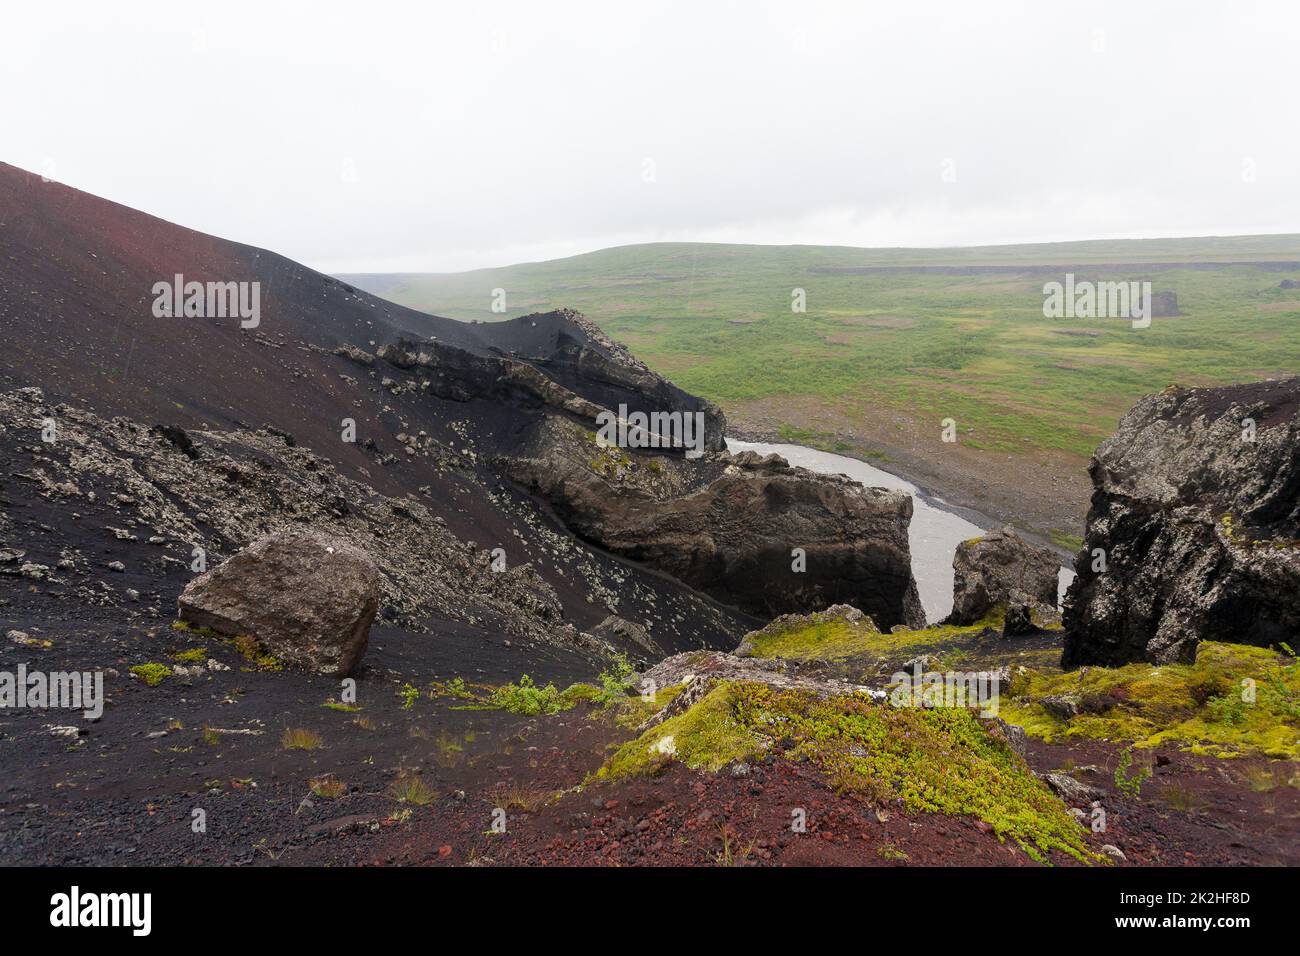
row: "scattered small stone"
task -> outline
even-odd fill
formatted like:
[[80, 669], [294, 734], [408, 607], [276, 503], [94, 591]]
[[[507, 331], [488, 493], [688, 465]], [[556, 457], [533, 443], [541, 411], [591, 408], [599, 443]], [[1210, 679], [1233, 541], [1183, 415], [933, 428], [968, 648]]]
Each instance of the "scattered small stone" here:
[[22, 576], [34, 580], [47, 580], [50, 576], [50, 568], [46, 565], [30, 562], [24, 562], [20, 567], [19, 572]]
[[1079, 702], [1077, 697], [1070, 695], [1050, 695], [1042, 698], [1039, 702], [1042, 707], [1050, 713], [1064, 720], [1068, 720], [1079, 714]]
[[1066, 774], [1060, 773], [1049, 773], [1043, 778], [1050, 788], [1059, 796], [1067, 802], [1079, 804], [1089, 804], [1104, 796], [1104, 792], [1097, 788], [1081, 782]]

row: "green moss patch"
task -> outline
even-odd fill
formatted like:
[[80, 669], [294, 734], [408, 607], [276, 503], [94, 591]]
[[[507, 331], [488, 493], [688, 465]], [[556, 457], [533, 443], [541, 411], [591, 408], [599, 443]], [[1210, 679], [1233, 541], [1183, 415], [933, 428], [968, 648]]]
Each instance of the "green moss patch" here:
[[748, 637], [754, 658], [778, 658], [801, 664], [826, 663], [850, 671], [896, 667], [924, 653], [936, 657], [936, 666], [966, 670], [993, 669], [1010, 663], [1049, 669], [1058, 667], [1060, 656], [1059, 635], [1005, 640], [1001, 637], [1003, 610], [999, 607], [978, 623], [966, 626], [937, 625], [929, 628], [883, 633], [864, 620], [855, 624], [841, 618], [756, 632]]
[[206, 637], [211, 639], [220, 640], [224, 639], [222, 635], [210, 628], [191, 624], [183, 619], [178, 619], [173, 621], [171, 625], [172, 629], [185, 633]]
[[[1026, 669], [1016, 674], [1009, 693], [1002, 698], [1000, 715], [1040, 739], [1079, 737], [1128, 742], [1141, 749], [1169, 743], [1201, 755], [1231, 757], [1254, 753], [1285, 759], [1300, 759], [1300, 664], [1288, 653], [1250, 646], [1203, 641], [1193, 665], [1132, 664], [1117, 668], [1090, 667], [1063, 674]], [[1080, 711], [1067, 719], [1041, 702], [1047, 697], [1070, 703]]]
[[769, 633], [759, 632], [752, 636], [753, 656], [763, 658], [779, 658], [795, 661], [838, 661], [860, 657], [886, 659], [938, 649], [950, 650], [955, 639], [978, 634], [987, 629], [1001, 627], [1001, 611], [980, 622], [966, 627], [937, 626], [918, 630], [900, 630], [894, 633], [881, 632], [865, 620], [854, 624], [840, 618]]
[[597, 778], [615, 779], [653, 773], [675, 759], [690, 768], [715, 771], [736, 760], [741, 760], [756, 754], [760, 748], [760, 740], [738, 716], [738, 705], [743, 689], [752, 686], [725, 682], [718, 685], [692, 707], [656, 726], [622, 747], [596, 773]]
[[1086, 847], [1082, 828], [1025, 765], [968, 710], [956, 708], [921, 709], [891, 706], [858, 694], [823, 698], [805, 692], [776, 690], [764, 684], [723, 682], [690, 708], [621, 747], [595, 775], [600, 780], [655, 773], [673, 760], [695, 769], [712, 771], [767, 751], [787, 759], [808, 761], [824, 771], [839, 789], [863, 791], [878, 801], [899, 801], [907, 811], [975, 816], [991, 825], [1000, 838], [1013, 838], [1032, 858], [1042, 861], [1054, 850], [1088, 863], [1097, 859]]
[[338, 712], [347, 713], [354, 713], [358, 712], [362, 709], [359, 705], [346, 703], [330, 699], [323, 703], [322, 707]]
[[149, 687], [157, 686], [162, 680], [171, 675], [171, 668], [164, 664], [151, 662], [130, 667], [130, 673], [140, 679]]
[[641, 696], [624, 698], [619, 704], [616, 719], [617, 725], [630, 729], [635, 729], [664, 708], [685, 689], [686, 684], [679, 684], [674, 686], [660, 689], [651, 697]]

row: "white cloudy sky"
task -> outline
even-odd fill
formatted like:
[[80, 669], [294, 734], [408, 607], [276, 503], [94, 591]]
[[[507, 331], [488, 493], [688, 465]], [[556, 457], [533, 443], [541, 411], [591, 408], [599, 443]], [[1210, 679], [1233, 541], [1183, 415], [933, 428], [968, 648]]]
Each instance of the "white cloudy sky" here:
[[626, 242], [672, 240], [934, 246], [1086, 238], [1300, 231], [1300, 119], [1296, 51], [1300, 3], [1220, 2], [760, 2], [753, 0], [352, 3], [96, 3], [8, 3], [0, 36], [0, 159], [197, 229], [267, 247], [327, 271], [445, 271], [559, 256]]

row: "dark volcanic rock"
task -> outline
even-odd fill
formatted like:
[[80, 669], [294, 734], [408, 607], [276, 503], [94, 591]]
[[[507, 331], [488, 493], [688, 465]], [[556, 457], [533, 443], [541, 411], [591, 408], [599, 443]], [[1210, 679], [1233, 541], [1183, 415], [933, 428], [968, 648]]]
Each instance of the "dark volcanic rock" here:
[[1013, 637], [1031, 633], [1037, 630], [1032, 618], [1032, 609], [1030, 605], [1014, 603], [1007, 605], [1002, 632], [1003, 637]]
[[414, 371], [424, 377], [424, 390], [438, 397], [458, 402], [485, 399], [535, 408], [547, 407], [594, 423], [600, 412], [625, 408], [627, 412], [701, 414], [705, 452], [725, 450], [725, 418], [718, 406], [681, 390], [633, 358], [578, 312], [563, 310], [550, 313], [529, 315], [498, 326], [497, 339], [511, 348], [493, 347], [485, 354], [435, 341], [418, 342], [405, 338], [379, 348], [377, 357], [400, 369]]
[[702, 414], [704, 422], [704, 447], [706, 451], [725, 451], [725, 418], [720, 408], [711, 402], [685, 392], [636, 359], [627, 348], [611, 339], [594, 323], [575, 310], [563, 309], [554, 312], [528, 315], [508, 322], [494, 324], [500, 327], [500, 337], [510, 343], [510, 354], [544, 370], [546, 375], [562, 386], [605, 408], [617, 411], [620, 405], [626, 405], [628, 412], [652, 413], [676, 410]]
[[961, 543], [954, 556], [954, 608], [948, 620], [951, 624], [964, 626], [978, 622], [996, 606], [1004, 604], [1037, 604], [1047, 609], [1054, 609], [1057, 605], [1059, 560], [1049, 549], [1036, 547], [1026, 542], [1009, 526]]
[[291, 666], [334, 676], [345, 676], [359, 664], [367, 646], [370, 627], [379, 606], [379, 571], [370, 555], [340, 539], [313, 531], [266, 536], [188, 584], [179, 600], [179, 615], [185, 621], [230, 636], [253, 635], [268, 653]]
[[[466, 627], [536, 642], [571, 644], [610, 613], [642, 623], [663, 651], [730, 643], [754, 622], [654, 570], [631, 567], [553, 528], [550, 516], [503, 481], [490, 465], [549, 415], [587, 421], [602, 411], [701, 413], [707, 447], [721, 449], [724, 421], [718, 409], [656, 375], [581, 315], [564, 310], [498, 322], [461, 322], [402, 308], [270, 252], [195, 232], [0, 163], [0, 351], [23, 359], [7, 365], [4, 392], [39, 385], [50, 408], [94, 411], [79, 436], [106, 472], [89, 472], [62, 440], [64, 411], [57, 412], [61, 441], [50, 446], [21, 418], [22, 443], [0, 442], [0, 465], [36, 475], [59, 470], [59, 480], [7, 488], [0, 504], [0, 545], [21, 545], [40, 562], [0, 565], [0, 578], [36, 576], [90, 603], [129, 601], [142, 620], [160, 616], [174, 602], [193, 547], [205, 548], [211, 564], [257, 537], [286, 526], [326, 527], [370, 552], [380, 566], [384, 623], [431, 633]], [[260, 282], [262, 314], [257, 328], [220, 316], [157, 319], [149, 305], [153, 284], [181, 273], [188, 283]], [[126, 574], [92, 582], [88, 567], [102, 568], [119, 555], [81, 550], [101, 532], [83, 518], [106, 507], [125, 536], [111, 539], [113, 550], [161, 537], [146, 555], [122, 554]], [[79, 503], [64, 521], [25, 506], [26, 496]], [[530, 562], [543, 588], [488, 563], [500, 548], [512, 568]], [[104, 497], [100, 483], [135, 498], [141, 481], [148, 515]], [[151, 439], [117, 420], [160, 424]], [[168, 528], [131, 525], [165, 516]], [[231, 388], [236, 381], [258, 381], [258, 388]]]
[[1101, 445], [1089, 465], [1094, 485], [1084, 547], [1076, 561], [1077, 578], [1066, 598], [1064, 667], [1092, 664], [1116, 665], [1143, 659], [1155, 662], [1192, 661], [1199, 640], [1217, 640], [1263, 645], [1293, 640], [1300, 627], [1300, 379], [1207, 389], [1173, 389], [1140, 401], [1123, 419], [1116, 434]]
[[637, 624], [614, 615], [610, 615], [588, 632], [595, 636], [619, 639], [624, 646], [631, 644], [646, 654], [662, 656], [662, 651], [650, 637], [645, 628]]
[[[910, 495], [866, 487], [842, 477], [819, 475], [790, 465], [779, 456], [715, 455], [694, 463], [667, 456], [646, 457], [588, 444], [559, 427], [539, 430], [526, 454], [503, 463], [510, 476], [547, 500], [560, 518], [580, 536], [622, 556], [645, 562], [752, 614], [770, 617], [786, 612], [819, 610], [838, 603], [853, 603], [886, 628], [893, 625], [924, 626], [924, 619], [911, 570], [907, 531], [912, 512]], [[795, 571], [794, 548], [803, 550], [804, 570]]]

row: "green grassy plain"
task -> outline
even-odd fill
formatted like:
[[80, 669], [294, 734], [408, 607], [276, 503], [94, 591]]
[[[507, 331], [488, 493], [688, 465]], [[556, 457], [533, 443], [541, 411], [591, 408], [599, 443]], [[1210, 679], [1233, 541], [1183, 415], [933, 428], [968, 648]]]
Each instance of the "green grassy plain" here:
[[[1204, 386], [1300, 372], [1300, 289], [1280, 289], [1282, 279], [1300, 279], [1300, 272], [1226, 264], [1234, 261], [1300, 261], [1300, 235], [1254, 237], [1108, 241], [952, 249], [857, 249], [840, 247], [655, 244], [620, 247], [559, 260], [454, 274], [347, 277], [350, 281], [409, 307], [462, 319], [496, 320], [564, 306], [581, 310], [655, 369], [690, 391], [732, 407], [757, 399], [790, 399], [789, 428], [804, 428], [807, 407], [833, 409], [848, 420], [867, 421], [881, 405], [919, 421], [957, 420], [964, 445], [998, 452], [1052, 449], [1071, 455], [1088, 456], [1137, 398], [1172, 384]], [[1175, 291], [1182, 314], [1136, 330], [1120, 319], [1048, 319], [1043, 316], [1043, 283], [1069, 272], [1095, 280], [1152, 279], [1154, 291]], [[1012, 272], [827, 272], [819, 270], [928, 266], [967, 267], [984, 265], [1027, 266]], [[493, 288], [506, 289], [508, 309], [504, 315], [489, 311]], [[1216, 263], [1214, 268], [1142, 269], [1150, 263]], [[806, 291], [806, 313], [792, 312], [792, 289]], [[1055, 274], [1030, 270], [1046, 264], [1061, 267]]]

